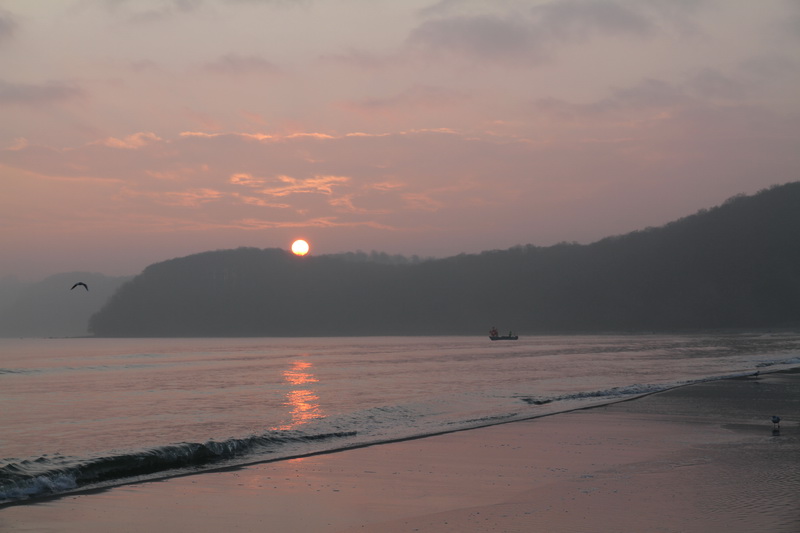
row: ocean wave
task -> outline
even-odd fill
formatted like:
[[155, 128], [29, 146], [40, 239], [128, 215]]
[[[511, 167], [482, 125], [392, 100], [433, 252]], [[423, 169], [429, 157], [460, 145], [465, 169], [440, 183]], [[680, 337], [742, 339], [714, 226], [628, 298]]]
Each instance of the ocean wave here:
[[684, 384], [682, 383], [674, 383], [670, 384], [636, 384], [625, 386], [593, 391], [583, 391], [549, 397], [521, 397], [520, 400], [532, 405], [543, 405], [555, 402], [562, 402], [574, 400], [605, 399], [610, 401], [660, 392]]
[[778, 365], [796, 365], [800, 364], [800, 357], [792, 357], [794, 358], [764, 362], [758, 364], [755, 366], [761, 368], [768, 367]]
[[257, 452], [266, 453], [280, 445], [292, 443], [305, 443], [354, 436], [356, 431], [316, 434], [306, 434], [290, 431], [279, 432], [222, 441], [210, 441], [203, 443], [181, 443], [134, 452], [90, 458], [77, 458], [58, 455], [41, 457], [30, 460], [9, 460], [0, 469], [0, 502], [8, 502], [37, 496], [56, 494], [129, 479], [208, 466]]
[[520, 414], [515, 412], [513, 413], [494, 415], [489, 415], [477, 418], [467, 419], [456, 422], [448, 422], [447, 425], [462, 425], [471, 426], [476, 424], [485, 425], [493, 425], [510, 420], [515, 419]]
[[35, 369], [16, 369], [0, 368], [0, 375], [7, 374], [34, 374], [40, 372], [39, 370]]

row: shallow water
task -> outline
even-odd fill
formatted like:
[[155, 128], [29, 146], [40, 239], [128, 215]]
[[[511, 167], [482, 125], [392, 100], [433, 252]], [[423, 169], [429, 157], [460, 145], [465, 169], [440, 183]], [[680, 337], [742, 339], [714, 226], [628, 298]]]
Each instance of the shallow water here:
[[274, 339], [0, 339], [0, 459], [0, 502], [226, 465], [246, 463], [539, 416], [656, 391], [689, 382], [800, 366], [800, 334], [673, 335], [540, 336], [495, 343], [484, 337], [398, 337]]

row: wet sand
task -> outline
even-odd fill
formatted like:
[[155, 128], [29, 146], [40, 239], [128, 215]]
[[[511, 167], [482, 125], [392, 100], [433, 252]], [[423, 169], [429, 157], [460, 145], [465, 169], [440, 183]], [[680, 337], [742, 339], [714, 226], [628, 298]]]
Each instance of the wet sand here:
[[[0, 509], [0, 532], [221, 531], [330, 532], [622, 532], [800, 532], [800, 370], [692, 385], [613, 405], [520, 422], [347, 451], [122, 487]], [[773, 413], [783, 417], [778, 433], [770, 420]]]

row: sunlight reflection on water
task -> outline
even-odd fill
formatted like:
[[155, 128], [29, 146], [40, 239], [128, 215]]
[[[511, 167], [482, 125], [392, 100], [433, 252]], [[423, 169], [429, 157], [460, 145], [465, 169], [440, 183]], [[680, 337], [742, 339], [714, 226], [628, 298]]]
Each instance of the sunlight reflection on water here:
[[[285, 405], [290, 407], [291, 422], [277, 426], [271, 429], [284, 430], [295, 429], [312, 420], [325, 417], [319, 403], [319, 396], [312, 390], [305, 388], [287, 391]], [[319, 381], [311, 372], [312, 363], [307, 361], [294, 361], [290, 369], [283, 373], [284, 379], [289, 385], [308, 385]]]

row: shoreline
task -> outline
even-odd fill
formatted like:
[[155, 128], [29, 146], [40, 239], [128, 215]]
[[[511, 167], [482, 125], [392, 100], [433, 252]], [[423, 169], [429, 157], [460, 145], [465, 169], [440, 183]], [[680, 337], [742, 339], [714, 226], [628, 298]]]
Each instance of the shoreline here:
[[[377, 446], [393, 444], [462, 432], [533, 420], [606, 407], [697, 384], [723, 380], [753, 377], [752, 373], [732, 376], [724, 376], [701, 379], [697, 381], [676, 384], [664, 389], [635, 394], [631, 396], [609, 400], [602, 403], [570, 408], [565, 410], [485, 423], [478, 425], [409, 436], [353, 444], [335, 448], [287, 455], [268, 459], [263, 458], [241, 463], [205, 468], [201, 470], [158, 473], [114, 482], [104, 485], [100, 484], [68, 490], [54, 494], [46, 494], [12, 501], [0, 502], [0, 511], [5, 508], [20, 505], [35, 505], [39, 503], [75, 496], [100, 493], [129, 485], [138, 485], [166, 481], [183, 477], [236, 471], [250, 467], [284, 461], [289, 461]], [[796, 369], [767, 371], [761, 374], [800, 371], [800, 366]]]
[[[280, 531], [338, 532], [351, 531], [581, 531], [602, 530], [647, 531], [658, 525], [660, 531], [794, 531], [800, 524], [800, 433], [796, 414], [800, 411], [800, 369], [794, 369], [693, 383], [596, 406], [428, 436], [355, 446], [351, 448], [141, 482], [10, 503], [0, 507], [0, 529], [7, 531], [102, 531], [123, 526], [129, 531], [213, 530], [260, 531], [267, 522]], [[781, 434], [772, 435], [771, 415], [782, 415]], [[750, 512], [742, 513], [744, 501], [750, 501]], [[737, 460], [746, 456], [753, 461], [742, 465]]]

